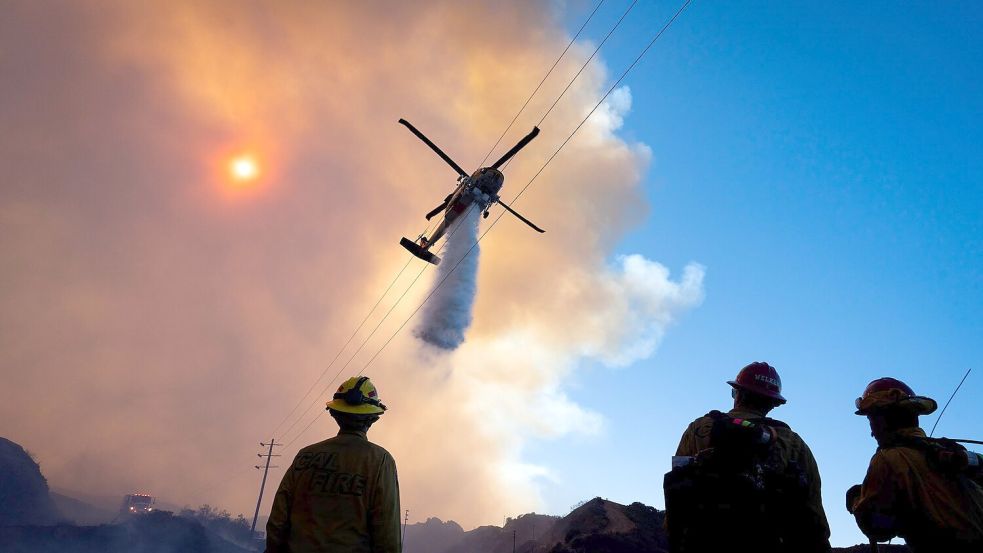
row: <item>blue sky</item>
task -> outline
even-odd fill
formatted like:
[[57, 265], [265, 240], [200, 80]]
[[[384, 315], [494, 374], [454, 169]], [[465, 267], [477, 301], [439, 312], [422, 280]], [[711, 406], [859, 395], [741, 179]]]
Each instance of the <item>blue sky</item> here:
[[[852, 414], [852, 402], [870, 379], [892, 374], [943, 403], [967, 369], [975, 369], [946, 414], [936, 434], [972, 438], [983, 436], [983, 371], [978, 364], [983, 355], [983, 203], [981, 134], [983, 43], [978, 37], [983, 10], [970, 2], [912, 3], [696, 2], [692, 4], [626, 80], [634, 101], [621, 135], [651, 146], [654, 160], [644, 180], [651, 215], [619, 244], [618, 253], [641, 253], [679, 272], [689, 260], [706, 265], [706, 300], [670, 330], [655, 357], [622, 370], [587, 366], [569, 392], [575, 400], [606, 415], [606, 434], [593, 440], [533, 444], [529, 459], [552, 467], [559, 481], [544, 484], [550, 510], [563, 513], [571, 504], [594, 495], [662, 506], [661, 480], [682, 430], [694, 417], [731, 403], [727, 381], [747, 362], [764, 359], [779, 368], [790, 402], [773, 414], [791, 424], [809, 443], [819, 461], [834, 545], [858, 544], [863, 538], [842, 506], [845, 488], [861, 480], [875, 446], [865, 420]], [[679, 4], [642, 1], [601, 52], [612, 76], [619, 74]], [[629, 2], [606, 2], [584, 33], [599, 41]], [[572, 3], [563, 15], [573, 34], [592, 5]]]

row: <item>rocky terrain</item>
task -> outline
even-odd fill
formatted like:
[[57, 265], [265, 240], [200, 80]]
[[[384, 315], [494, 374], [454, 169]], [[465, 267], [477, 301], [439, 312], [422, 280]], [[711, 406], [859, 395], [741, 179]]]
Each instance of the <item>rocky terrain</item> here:
[[201, 524], [197, 519], [164, 511], [123, 518], [116, 523], [82, 526], [74, 524], [73, 520], [104, 519], [108, 514], [86, 503], [67, 496], [51, 493], [38, 463], [20, 445], [0, 437], [0, 551], [10, 553], [247, 553], [247, 549], [237, 546]]
[[[663, 528], [664, 512], [640, 503], [633, 503], [627, 506], [595, 497], [563, 517], [529, 514], [508, 520], [504, 526], [483, 526], [466, 532], [454, 521], [443, 522], [434, 518], [407, 527], [403, 553], [512, 553], [514, 539], [516, 553], [663, 553], [668, 551], [668, 542]], [[835, 553], [865, 553], [871, 550], [868, 545], [859, 545], [847, 548], [833, 548]], [[878, 548], [880, 553], [903, 553], [909, 551], [904, 545], [882, 545]]]
[[[878, 544], [878, 553], [910, 553], [910, 549], [903, 545], [885, 544]], [[872, 551], [869, 545], [857, 545], [846, 548], [833, 548], [833, 551], [837, 553], [868, 553]]]
[[[20, 445], [0, 437], [0, 551], [7, 553], [121, 553], [134, 551], [152, 553], [244, 553], [248, 550], [222, 537], [230, 538], [229, 528], [235, 529], [243, 524], [206, 506], [180, 515], [165, 511], [125, 518], [113, 524], [101, 524], [111, 513], [69, 496], [51, 492], [37, 462]], [[508, 519], [503, 527], [485, 525], [466, 532], [455, 522], [432, 519], [406, 527], [404, 553], [526, 553], [661, 553], [668, 550], [667, 538], [663, 529], [664, 512], [640, 503], [624, 505], [594, 497], [563, 517], [531, 513]], [[866, 544], [846, 548], [833, 548], [837, 553], [862, 553], [870, 550]], [[900, 553], [908, 551], [906, 547], [897, 545], [880, 545], [879, 552]]]
[[66, 524], [47, 526], [16, 526], [0, 527], [0, 551], [7, 553], [124, 553], [135, 552], [158, 553], [244, 553], [248, 551], [229, 542], [208, 531], [201, 525], [191, 520], [165, 512], [157, 512], [128, 519], [121, 523], [92, 526], [77, 526]]

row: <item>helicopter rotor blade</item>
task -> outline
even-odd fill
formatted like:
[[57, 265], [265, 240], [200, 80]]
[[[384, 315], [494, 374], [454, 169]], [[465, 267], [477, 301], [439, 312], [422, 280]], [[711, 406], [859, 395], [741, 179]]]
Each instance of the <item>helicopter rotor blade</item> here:
[[499, 204], [509, 212], [528, 225], [540, 233], [545, 233], [545, 231], [530, 221], [514, 210], [509, 206], [500, 200], [498, 200], [497, 204]]
[[398, 122], [406, 127], [415, 135], [432, 149], [440, 157], [449, 165], [458, 172], [460, 176], [467, 177], [468, 175], [464, 170], [437, 146], [422, 133], [406, 120], [401, 118]]
[[490, 167], [497, 169], [506, 162], [538, 135], [540, 131], [539, 127], [534, 127], [532, 131], [523, 138], [511, 149], [507, 152]]

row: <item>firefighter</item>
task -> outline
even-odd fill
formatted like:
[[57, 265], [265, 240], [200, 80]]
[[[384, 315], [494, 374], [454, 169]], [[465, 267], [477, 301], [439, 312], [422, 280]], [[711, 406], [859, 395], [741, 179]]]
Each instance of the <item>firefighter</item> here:
[[665, 482], [667, 521], [671, 552], [681, 552], [715, 550], [769, 552], [830, 552], [829, 528], [821, 499], [821, 480], [816, 462], [806, 443], [783, 422], [767, 417], [769, 411], [787, 402], [781, 393], [781, 380], [775, 368], [764, 362], [754, 362], [741, 369], [736, 378], [728, 383], [732, 388], [733, 409], [726, 413], [713, 411], [693, 421], [683, 434], [673, 460], [673, 470], [667, 474]]
[[345, 381], [327, 404], [327, 410], [341, 428], [336, 436], [301, 449], [286, 472], [275, 496], [267, 528], [267, 553], [401, 553], [399, 492], [395, 461], [385, 449], [368, 441], [366, 435], [369, 428], [387, 409], [379, 399], [377, 390], [368, 377], [353, 377]]
[[931, 398], [916, 395], [908, 385], [894, 378], [880, 378], [871, 382], [856, 401], [856, 414], [868, 417], [872, 436], [877, 440], [878, 448], [872, 458], [863, 484], [851, 487], [847, 493], [847, 509], [855, 516], [858, 526], [872, 540], [885, 541], [896, 536], [903, 537], [914, 553], [941, 551], [953, 553], [983, 552], [983, 488], [974, 480], [973, 465], [978, 469], [980, 457], [951, 440], [927, 438], [918, 421], [919, 415], [927, 415], [937, 410], [937, 403]]

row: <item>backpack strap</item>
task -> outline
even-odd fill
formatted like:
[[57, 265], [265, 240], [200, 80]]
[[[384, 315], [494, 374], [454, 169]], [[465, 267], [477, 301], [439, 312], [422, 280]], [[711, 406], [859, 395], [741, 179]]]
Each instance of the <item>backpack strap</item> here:
[[763, 417], [759, 420], [764, 424], [770, 426], [774, 428], [782, 428], [786, 429], [791, 430], [790, 426], [786, 423], [777, 419], [767, 417]]
[[[744, 419], [757, 424], [761, 424], [775, 428], [791, 429], [789, 425], [780, 420], [767, 417], [755, 417]], [[729, 420], [735, 418], [718, 410], [712, 410], [704, 416], [716, 420]]]

